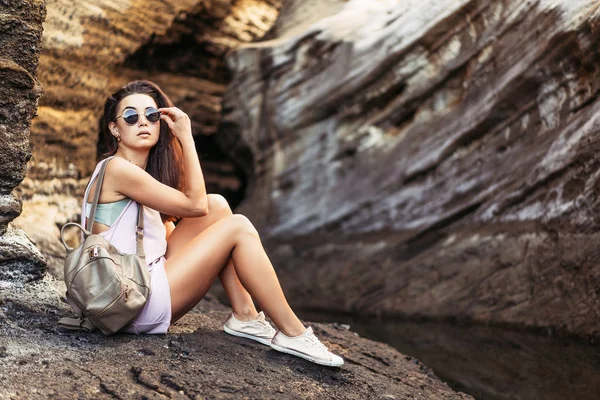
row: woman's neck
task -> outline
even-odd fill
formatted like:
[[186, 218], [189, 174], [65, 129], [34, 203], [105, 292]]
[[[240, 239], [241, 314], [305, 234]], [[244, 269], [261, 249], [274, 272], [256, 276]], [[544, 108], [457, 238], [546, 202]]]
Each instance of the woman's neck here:
[[149, 152], [145, 151], [137, 152], [130, 149], [126, 150], [119, 146], [115, 155], [116, 156], [124, 159], [130, 162], [143, 169], [145, 169], [147, 163]]

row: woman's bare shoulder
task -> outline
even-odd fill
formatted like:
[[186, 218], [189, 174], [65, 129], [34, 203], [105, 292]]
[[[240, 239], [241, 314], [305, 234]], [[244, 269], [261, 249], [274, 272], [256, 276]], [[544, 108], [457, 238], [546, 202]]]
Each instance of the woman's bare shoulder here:
[[108, 161], [107, 169], [117, 169], [122, 168], [128, 166], [134, 166], [130, 162], [120, 157], [113, 157], [106, 161], [107, 163]]
[[122, 158], [118, 157], [113, 157], [108, 163], [107, 167], [106, 174], [112, 177], [122, 178], [127, 177], [133, 177], [139, 179], [141, 175], [146, 175], [146, 173], [143, 169], [128, 161]]

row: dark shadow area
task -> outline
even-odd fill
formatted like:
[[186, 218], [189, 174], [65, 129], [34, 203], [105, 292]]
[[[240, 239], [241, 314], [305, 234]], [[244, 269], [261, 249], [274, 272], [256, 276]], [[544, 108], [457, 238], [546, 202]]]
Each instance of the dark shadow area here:
[[216, 139], [216, 135], [197, 135], [195, 138], [196, 147], [205, 175], [206, 184], [208, 193], [218, 193], [225, 197], [233, 210], [242, 202], [245, 194], [247, 183], [247, 176], [220, 147]]
[[[188, 76], [195, 76], [218, 83], [228, 83], [231, 79], [231, 73], [224, 62], [224, 49], [216, 49], [213, 44], [196, 40], [193, 34], [180, 34], [177, 43], [161, 43], [153, 36], [149, 42], [142, 46], [123, 63], [124, 67], [149, 72], [147, 73], [168, 72]], [[202, 29], [204, 21], [198, 21], [197, 25]], [[179, 27], [176, 22], [173, 31]]]

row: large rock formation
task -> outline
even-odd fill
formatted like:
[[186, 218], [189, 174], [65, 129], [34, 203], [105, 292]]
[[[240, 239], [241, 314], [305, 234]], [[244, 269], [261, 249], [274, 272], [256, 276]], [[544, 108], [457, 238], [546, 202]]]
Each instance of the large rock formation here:
[[36, 77], [42, 32], [42, 23], [45, 17], [44, 1], [31, 0], [19, 5], [0, 1], [0, 152], [2, 159], [0, 166], [0, 281], [26, 281], [41, 277], [44, 271], [45, 262], [42, 256], [23, 232], [8, 224], [21, 213], [21, 200], [13, 193], [13, 189], [23, 180], [27, 162], [31, 156], [29, 145], [29, 132], [31, 120], [35, 114], [38, 100], [42, 89]]
[[[577, 334], [600, 334], [597, 310], [600, 303], [599, 190], [600, 94], [600, 5], [595, 1], [437, 0], [413, 1], [352, 1], [289, 1], [281, 12], [292, 21], [305, 20], [311, 22], [300, 27], [278, 21], [267, 40], [242, 46], [227, 58], [234, 74], [223, 104], [225, 114], [218, 139], [239, 158], [252, 178], [251, 189], [241, 210], [260, 226], [292, 302], [309, 308], [434, 318], [465, 318], [485, 322], [554, 328]], [[321, 13], [321, 3], [331, 7]]]

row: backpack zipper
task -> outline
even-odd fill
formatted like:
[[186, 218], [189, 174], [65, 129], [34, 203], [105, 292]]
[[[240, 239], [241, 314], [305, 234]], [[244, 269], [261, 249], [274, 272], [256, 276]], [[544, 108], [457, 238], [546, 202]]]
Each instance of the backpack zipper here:
[[98, 258], [99, 258], [100, 246], [98, 245], [93, 245], [90, 249], [90, 261], [94, 260]]
[[121, 290], [119, 294], [114, 300], [103, 309], [94, 314], [90, 314], [89, 317], [92, 318], [98, 317], [105, 313], [110, 308], [123, 297], [125, 297], [125, 301], [129, 300], [128, 299], [128, 293], [129, 285], [125, 284], [121, 286]]
[[73, 275], [69, 281], [70, 282], [64, 281], [67, 286], [67, 291], [70, 291], [73, 282], [81, 271], [88, 267], [90, 262], [95, 260], [95, 258], [100, 258], [100, 248], [101, 246], [96, 244], [89, 247], [82, 251], [87, 252], [90, 258], [88, 262], [83, 265], [78, 269], [72, 272]]

